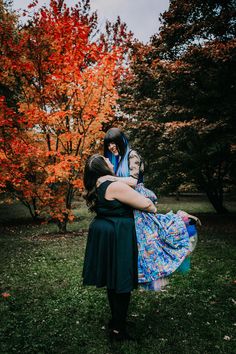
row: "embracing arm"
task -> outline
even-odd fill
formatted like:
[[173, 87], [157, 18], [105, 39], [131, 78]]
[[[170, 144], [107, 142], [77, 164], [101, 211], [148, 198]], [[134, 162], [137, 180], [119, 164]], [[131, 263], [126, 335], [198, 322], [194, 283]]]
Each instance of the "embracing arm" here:
[[112, 181], [121, 182], [128, 185], [129, 186], [135, 188], [135, 187], [137, 184], [137, 179], [136, 179], [132, 177], [120, 177], [107, 175], [99, 178], [97, 182], [97, 185], [99, 185], [105, 181], [108, 180]]
[[149, 212], [156, 213], [157, 209], [153, 202], [139, 193], [134, 190], [129, 186], [124, 183], [118, 182], [114, 182], [116, 183], [111, 183], [108, 187], [105, 195], [106, 199], [113, 200], [115, 199], [121, 202], [130, 206], [135, 209], [143, 210]]
[[143, 173], [143, 164], [139, 155], [135, 150], [131, 150], [129, 156], [129, 170], [130, 176], [128, 177], [108, 176], [104, 176], [99, 178], [98, 180], [98, 184], [100, 184], [107, 180], [116, 181], [118, 181], [124, 183], [133, 188], [135, 188], [138, 182], [139, 175], [140, 173], [140, 169], [141, 169]]

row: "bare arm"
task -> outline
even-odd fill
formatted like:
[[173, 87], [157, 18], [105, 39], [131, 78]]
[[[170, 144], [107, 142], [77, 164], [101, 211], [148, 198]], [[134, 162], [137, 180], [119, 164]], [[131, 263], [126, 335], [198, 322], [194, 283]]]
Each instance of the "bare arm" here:
[[106, 191], [105, 197], [109, 200], [113, 200], [115, 199], [134, 208], [135, 209], [144, 210], [144, 211], [156, 213], [157, 212], [157, 208], [156, 207], [151, 200], [143, 196], [139, 193], [134, 190], [129, 186], [123, 183], [119, 182], [114, 182], [109, 185]]
[[117, 179], [115, 179], [116, 181], [124, 183], [133, 188], [135, 188], [137, 184], [138, 180], [136, 178], [129, 176], [131, 177], [114, 177]]
[[99, 185], [105, 181], [107, 180], [114, 181], [118, 181], [126, 184], [134, 188], [137, 184], [137, 179], [132, 177], [120, 177], [107, 175], [99, 178], [97, 182], [97, 185]]
[[133, 188], [135, 188], [138, 182], [139, 175], [140, 171], [140, 166], [142, 165], [143, 167], [143, 164], [141, 164], [141, 159], [138, 153], [134, 150], [133, 149], [130, 153], [129, 158], [129, 168], [130, 176], [128, 177], [107, 176], [100, 177], [98, 180], [97, 185], [101, 184], [102, 183], [107, 180], [116, 181], [118, 181], [126, 184], [132, 187]]

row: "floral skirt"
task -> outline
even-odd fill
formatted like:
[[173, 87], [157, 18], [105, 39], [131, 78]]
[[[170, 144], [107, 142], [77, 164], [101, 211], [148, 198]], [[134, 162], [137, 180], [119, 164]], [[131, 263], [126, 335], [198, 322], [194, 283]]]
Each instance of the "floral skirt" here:
[[[181, 212], [174, 213], [171, 211], [166, 214], [160, 214], [146, 213], [135, 209], [134, 214], [138, 248], [138, 281], [140, 286], [145, 289], [159, 291], [168, 283], [168, 277], [177, 270], [183, 273], [189, 272], [190, 264], [190, 260], [189, 256], [196, 246], [197, 234], [195, 225], [190, 225], [188, 220], [183, 218]], [[138, 192], [155, 201], [156, 197], [154, 193], [145, 188], [142, 183], [135, 188]]]

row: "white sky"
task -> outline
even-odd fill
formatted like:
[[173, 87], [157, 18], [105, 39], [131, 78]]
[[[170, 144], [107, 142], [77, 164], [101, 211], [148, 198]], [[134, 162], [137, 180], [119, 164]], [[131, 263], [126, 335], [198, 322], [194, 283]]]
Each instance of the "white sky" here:
[[[148, 42], [150, 38], [153, 34], [158, 32], [159, 26], [159, 15], [168, 9], [169, 0], [90, 0], [92, 10], [97, 10], [98, 12], [99, 23], [104, 24], [106, 20], [114, 21], [120, 15], [121, 20], [127, 24], [129, 30], [133, 32], [135, 37], [144, 43]], [[31, 3], [31, 0], [13, 0], [13, 9], [26, 8], [29, 3]], [[69, 6], [73, 5], [78, 1], [74, 0], [65, 0], [66, 4]], [[43, 5], [49, 3], [49, 0], [39, 0], [39, 5]]]

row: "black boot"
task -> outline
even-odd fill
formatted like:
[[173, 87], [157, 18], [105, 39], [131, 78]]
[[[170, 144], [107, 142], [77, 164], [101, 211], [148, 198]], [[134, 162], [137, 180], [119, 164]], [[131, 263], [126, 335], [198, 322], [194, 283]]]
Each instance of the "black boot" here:
[[110, 308], [111, 314], [111, 318], [108, 322], [108, 325], [107, 326], [110, 331], [114, 326], [114, 308], [115, 294], [115, 290], [109, 289], [107, 289], [107, 295], [108, 301]]
[[111, 341], [111, 342], [115, 342], [130, 341], [134, 341], [134, 338], [129, 335], [126, 331], [127, 330], [120, 330], [112, 329], [110, 332], [109, 337]]
[[111, 341], [118, 341], [135, 340], [127, 333], [126, 328], [126, 320], [130, 298], [131, 293], [114, 293], [113, 296], [113, 317], [111, 321], [109, 323], [110, 328], [110, 332], [109, 336]]

